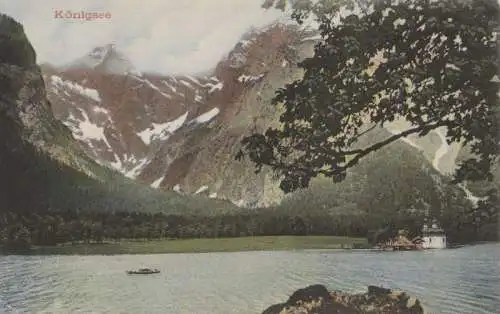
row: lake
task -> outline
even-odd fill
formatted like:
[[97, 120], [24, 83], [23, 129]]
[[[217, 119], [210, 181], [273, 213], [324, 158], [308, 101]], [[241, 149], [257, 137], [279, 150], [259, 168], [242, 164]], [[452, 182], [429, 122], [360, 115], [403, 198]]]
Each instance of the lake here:
[[[340, 289], [351, 292], [364, 292], [370, 284], [405, 290], [420, 298], [428, 313], [500, 313], [500, 244], [485, 244], [454, 249], [419, 252], [387, 252], [316, 250], [294, 251], [140, 255], [85, 256], [0, 256], [0, 313], [229, 313], [259, 313], [272, 304], [285, 301], [292, 292], [307, 285], [320, 283], [331, 289]], [[143, 266], [161, 268], [161, 274], [147, 276], [127, 276], [124, 271]]]

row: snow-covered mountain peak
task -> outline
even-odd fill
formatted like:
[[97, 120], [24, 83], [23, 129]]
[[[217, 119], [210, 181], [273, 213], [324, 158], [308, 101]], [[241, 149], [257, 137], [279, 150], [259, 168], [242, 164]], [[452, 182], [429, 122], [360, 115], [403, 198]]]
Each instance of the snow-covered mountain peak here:
[[105, 73], [112, 74], [125, 75], [130, 74], [141, 77], [142, 73], [139, 72], [128, 58], [122, 52], [117, 49], [116, 45], [111, 43], [103, 46], [96, 47], [90, 51], [87, 55], [79, 58], [65, 66], [63, 70], [80, 69], [93, 69], [101, 71]]
[[109, 44], [101, 47], [95, 47], [88, 55], [89, 57], [94, 58], [96, 59], [98, 63], [102, 62], [111, 51], [111, 50], [115, 49], [115, 45], [113, 44]]

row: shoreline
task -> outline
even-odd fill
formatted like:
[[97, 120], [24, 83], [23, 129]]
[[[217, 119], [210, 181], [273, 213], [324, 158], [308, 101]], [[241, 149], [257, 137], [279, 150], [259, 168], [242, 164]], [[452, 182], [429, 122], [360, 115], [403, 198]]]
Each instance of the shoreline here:
[[[85, 244], [81, 243], [73, 244], [68, 243], [54, 246], [37, 246], [24, 250], [5, 250], [0, 247], [0, 255], [28, 255], [39, 256], [62, 255], [79, 255], [83, 256], [100, 255], [142, 255], [165, 254], [190, 254], [213, 253], [260, 252], [311, 251], [367, 251], [381, 253], [393, 253], [406, 251], [386, 251], [374, 248], [367, 243], [366, 239], [332, 236], [258, 236], [254, 237], [214, 238], [179, 239], [155, 239], [146, 241], [138, 240], [123, 240], [119, 242], [109, 242]], [[499, 243], [497, 242], [483, 242], [460, 244], [452, 244], [446, 249], [453, 249], [484, 244]]]
[[68, 244], [52, 246], [36, 246], [26, 250], [0, 250], [0, 255], [117, 255], [160, 254], [193, 253], [210, 253], [264, 251], [279, 251], [312, 250], [320, 249], [325, 250], [367, 250], [371, 249], [365, 238], [355, 238], [332, 236], [258, 236], [254, 237], [178, 239], [158, 239], [146, 241], [134, 240], [125, 240], [118, 242], [111, 242], [83, 244]]

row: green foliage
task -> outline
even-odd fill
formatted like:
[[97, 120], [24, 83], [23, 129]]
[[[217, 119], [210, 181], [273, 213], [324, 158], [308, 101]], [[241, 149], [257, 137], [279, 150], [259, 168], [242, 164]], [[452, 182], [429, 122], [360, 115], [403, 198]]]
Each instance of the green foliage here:
[[[445, 229], [451, 242], [458, 243], [466, 243], [482, 240], [496, 240], [499, 236], [493, 232], [497, 217], [497, 210], [493, 203], [494, 198], [483, 202], [476, 208], [466, 199], [465, 194], [459, 187], [447, 184], [449, 179], [439, 174], [422, 155], [413, 148], [401, 143], [393, 143], [367, 156], [350, 170], [346, 179], [338, 184], [333, 184], [325, 178], [318, 178], [312, 181], [309, 188], [296, 191], [288, 195], [277, 210], [298, 217], [321, 217], [330, 224], [331, 232], [340, 224], [344, 227], [362, 222], [364, 235], [373, 241], [393, 237], [398, 229], [407, 229], [412, 236], [419, 235], [424, 221], [426, 209], [432, 217], [436, 217]], [[384, 131], [375, 138], [386, 136]], [[482, 217], [477, 222], [477, 217]]]
[[[344, 180], [347, 171], [367, 155], [407, 135], [414, 134], [421, 136], [438, 127], [447, 127], [447, 141], [469, 144], [475, 157], [463, 161], [456, 173], [456, 181], [492, 179], [490, 169], [498, 154], [498, 120], [495, 112], [498, 105], [498, 83], [491, 81], [497, 70], [498, 58], [494, 31], [498, 26], [499, 5], [493, 0], [455, 1], [426, 1], [414, 0], [398, 1], [384, 0], [373, 2], [350, 2], [351, 9], [358, 7], [359, 15], [343, 12], [339, 6], [324, 4], [321, 11], [312, 10], [316, 15], [323, 40], [315, 46], [315, 55], [298, 64], [305, 70], [304, 77], [278, 90], [273, 103], [285, 107], [280, 119], [281, 128], [270, 128], [263, 134], [253, 134], [242, 141], [243, 149], [237, 157], [248, 156], [255, 164], [258, 172], [264, 166], [269, 166], [282, 177], [281, 187], [286, 193], [308, 186], [311, 179], [319, 175], [330, 177], [336, 182]], [[407, 130], [361, 148], [353, 148], [368, 126], [381, 126], [402, 117], [413, 125]], [[310, 10], [297, 10], [295, 16], [300, 24]]]

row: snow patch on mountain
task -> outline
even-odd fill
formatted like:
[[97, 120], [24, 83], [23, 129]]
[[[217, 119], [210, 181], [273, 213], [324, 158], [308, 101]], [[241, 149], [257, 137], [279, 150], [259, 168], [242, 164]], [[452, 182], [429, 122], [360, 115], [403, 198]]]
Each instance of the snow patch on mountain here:
[[186, 81], [181, 79], [180, 82], [182, 84], [190, 88], [193, 88], [193, 85], [190, 83]]
[[[177, 90], [177, 88], [169, 83], [168, 81], [162, 80], [161, 83], [162, 83], [166, 86], [173, 92], [182, 97], [185, 97], [185, 94]], [[177, 82], [177, 79], [176, 81], [174, 77], [173, 79]]]
[[[438, 171], [442, 174], [448, 176], [452, 175], [453, 169], [457, 166], [454, 164], [450, 165], [442, 164], [442, 159], [448, 154], [452, 153], [454, 147], [447, 142], [446, 135], [446, 127], [442, 127], [431, 131], [440, 137], [441, 143], [440, 147], [435, 151], [433, 159], [431, 162], [434, 169]], [[393, 134], [399, 134], [403, 130], [408, 128], [409, 124], [404, 121], [399, 121], [396, 123], [390, 123], [385, 125], [386, 129]], [[487, 198], [477, 197], [468, 189], [466, 183], [458, 184], [458, 185], [465, 193], [468, 200], [470, 200], [473, 206], [477, 206], [478, 202]], [[401, 138], [401, 140], [410, 145], [420, 150], [424, 149], [409, 139], [407, 138]], [[458, 144], [452, 144], [455, 145], [460, 145]], [[455, 156], [453, 159], [457, 157]]]
[[202, 86], [202, 85], [198, 79], [194, 77], [187, 75], [189, 76], [186, 76], [188, 79], [192, 81], [198, 85]]
[[194, 195], [199, 194], [207, 190], [208, 190], [208, 186], [204, 185], [205, 186], [201, 186], [194, 194], [196, 194]]
[[244, 48], [248, 46], [254, 41], [251, 40], [243, 39], [239, 41], [239, 45], [240, 44], [242, 48]]
[[165, 93], [159, 88], [150, 81], [148, 79], [144, 79], [140, 77], [133, 75], [132, 77], [137, 80], [143, 83], [144, 83], [161, 94], [163, 96], [170, 99], [172, 98], [172, 96]]
[[257, 81], [261, 79], [265, 76], [265, 74], [261, 74], [257, 76], [247, 75], [243, 74], [238, 77], [238, 81], [241, 83], [251, 82], [253, 81]]
[[101, 141], [105, 143], [110, 149], [111, 147], [104, 133], [104, 128], [92, 122], [86, 112], [82, 109], [78, 108], [83, 117], [83, 120], [79, 120], [71, 114], [63, 123], [68, 127], [69, 127], [73, 134], [76, 139], [86, 142], [90, 145], [92, 141]]
[[163, 176], [159, 178], [152, 183], [151, 184], [150, 186], [157, 189], [157, 187], [158, 189], [160, 185], [164, 179], [164, 176]]
[[231, 200], [232, 203], [238, 207], [244, 208], [245, 207], [246, 207], [247, 202], [243, 199], [241, 199], [237, 201]]
[[210, 121], [218, 115], [220, 111], [219, 108], [216, 107], [205, 113], [199, 116], [191, 121], [192, 122], [200, 124], [201, 123], [205, 123]]
[[223, 88], [224, 84], [221, 82], [216, 83], [218, 84], [211, 84], [211, 90], [210, 88], [209, 93], [212, 93], [217, 90], [221, 90]]
[[315, 35], [302, 38], [302, 40], [303, 42], [308, 41], [317, 41], [322, 40], [322, 36], [319, 34]]
[[59, 88], [64, 90], [66, 88], [73, 91], [78, 93], [97, 102], [101, 102], [102, 101], [99, 94], [97, 90], [84, 87], [76, 83], [70, 81], [66, 81], [59, 77], [55, 75], [51, 75], [51, 81], [55, 88]]
[[[393, 124], [389, 123], [388, 123], [384, 125], [386, 130], [390, 132], [391, 134], [396, 135], [401, 133], [401, 130]], [[400, 140], [417, 149], [421, 151], [424, 149], [406, 137], [401, 137]]]
[[173, 191], [177, 192], [178, 193], [182, 193], [182, 192], [181, 188], [179, 184], [177, 184], [173, 187]]
[[468, 188], [466, 183], [461, 183], [457, 185], [465, 192], [467, 199], [469, 199], [472, 203], [474, 207], [477, 207], [478, 203], [481, 201], [487, 200], [489, 198], [487, 197], [478, 197], [474, 195], [473, 194]]
[[185, 122], [188, 115], [188, 112], [187, 112], [176, 119], [172, 121], [163, 123], [152, 123], [152, 126], [136, 134], [140, 137], [143, 142], [148, 145], [153, 141], [158, 139], [163, 140], [167, 138], [171, 134], [172, 134], [181, 127], [182, 127]]
[[[441, 141], [441, 145], [436, 152], [432, 163], [434, 168], [441, 172], [442, 174], [447, 175], [451, 175], [451, 169], [447, 170], [443, 169], [443, 167], [440, 167], [440, 162], [443, 156], [445, 156], [453, 147], [447, 143], [445, 132], [447, 128], [443, 127], [434, 130], [434, 132], [440, 137]], [[465, 182], [457, 185], [465, 192], [467, 198], [473, 205], [475, 207], [477, 206], [479, 201], [488, 199], [485, 197], [478, 197], [473, 194], [467, 187], [467, 183]]]
[[136, 162], [136, 166], [124, 173], [125, 176], [132, 179], [135, 179], [148, 164], [151, 161], [147, 158], [144, 158]]
[[202, 99], [203, 101], [203, 99], [197, 92], [195, 95], [195, 101], [201, 103], [203, 103]]
[[118, 155], [115, 152], [114, 157], [114, 161], [110, 162], [109, 165], [112, 168], [120, 172], [123, 172], [124, 166], [123, 168], [123, 164]]
[[96, 113], [100, 113], [104, 114], [109, 115], [109, 111], [106, 109], [98, 106], [94, 106], [92, 110]]
[[162, 83], [172, 90], [173, 92], [177, 92], [177, 89], [173, 86], [171, 84], [170, 85], [168, 81], [162, 80], [161, 83]]
[[446, 139], [445, 133], [446, 128], [443, 128], [445, 127], [434, 130], [434, 133], [438, 135], [441, 140], [441, 145], [437, 151], [435, 153], [434, 158], [432, 162], [432, 164], [434, 168], [439, 170], [440, 169], [439, 164], [442, 157], [449, 151], [450, 147], [447, 142]]

